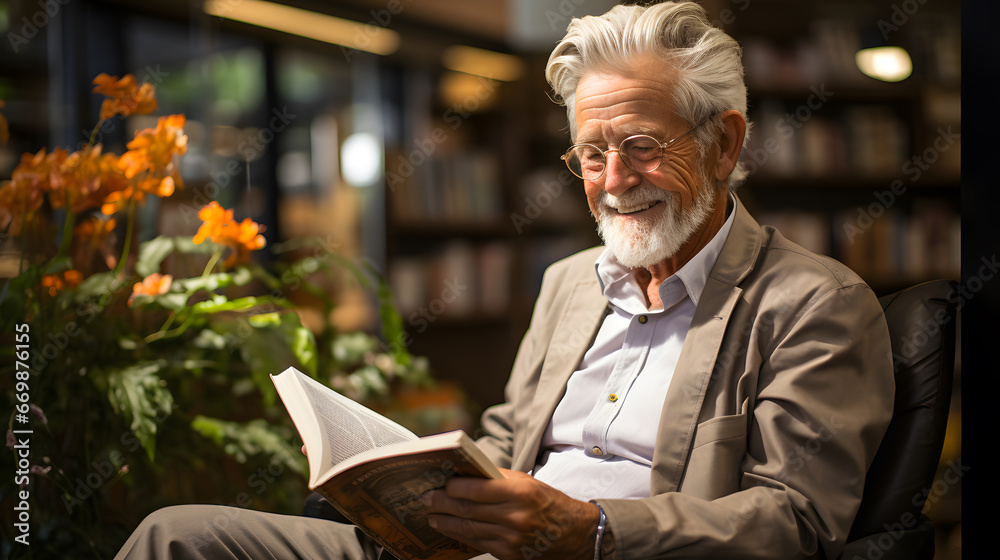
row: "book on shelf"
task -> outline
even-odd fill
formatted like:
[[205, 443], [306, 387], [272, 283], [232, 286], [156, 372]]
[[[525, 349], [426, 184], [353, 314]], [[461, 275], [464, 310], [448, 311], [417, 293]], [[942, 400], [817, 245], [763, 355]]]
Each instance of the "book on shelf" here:
[[431, 529], [421, 497], [430, 490], [443, 487], [453, 476], [470, 476], [484, 478], [504, 478], [499, 470], [465, 433], [460, 430], [420, 438], [400, 425], [329, 388], [291, 366], [280, 374], [270, 376], [307, 449], [309, 472], [308, 486], [325, 498], [349, 520], [399, 558], [434, 560], [462, 560], [482, 553]]
[[491, 240], [475, 243], [462, 240], [450, 240], [438, 245], [434, 250], [417, 255], [400, 255], [393, 258], [389, 279], [397, 307], [412, 328], [440, 316], [455, 319], [462, 319], [478, 316], [504, 316], [511, 298], [511, 274], [514, 248], [510, 242], [503, 240]]
[[[839, 212], [834, 218], [833, 226], [837, 237], [838, 251], [833, 255], [871, 284], [878, 285], [894, 285], [904, 282], [911, 283], [937, 278], [957, 279], [960, 275], [961, 217], [946, 201], [932, 198], [918, 200], [910, 213], [869, 205]], [[880, 214], [874, 218], [869, 211], [874, 207]]]
[[406, 173], [397, 173], [386, 178], [392, 194], [393, 215], [399, 220], [407, 223], [440, 225], [444, 223], [459, 224], [477, 224], [498, 220], [503, 214], [503, 199], [500, 178], [502, 170], [498, 158], [490, 152], [478, 150], [464, 150], [452, 153], [437, 153], [422, 157], [415, 163], [407, 163]]

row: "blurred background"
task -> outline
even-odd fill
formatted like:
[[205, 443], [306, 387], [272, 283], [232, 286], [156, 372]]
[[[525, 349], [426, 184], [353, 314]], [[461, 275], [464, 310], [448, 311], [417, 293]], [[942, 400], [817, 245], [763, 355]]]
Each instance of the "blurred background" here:
[[[0, 98], [10, 126], [10, 142], [0, 150], [0, 177], [9, 178], [22, 153], [42, 146], [75, 148], [88, 142], [101, 100], [89, 92], [94, 75], [131, 73], [156, 87], [160, 114], [185, 113], [188, 151], [180, 163], [186, 189], [146, 205], [139, 240], [159, 234], [191, 235], [198, 227], [189, 210], [215, 200], [265, 226], [269, 243], [304, 237], [323, 239], [339, 253], [367, 261], [388, 278], [408, 334], [403, 341], [414, 354], [428, 357], [434, 377], [464, 396], [474, 414], [498, 402], [546, 265], [599, 242], [579, 182], [568, 174], [559, 158], [569, 144], [564, 108], [551, 102], [542, 72], [549, 52], [572, 17], [602, 13], [617, 3], [603, 0], [284, 0], [278, 3], [249, 0], [0, 0], [0, 32], [7, 39], [0, 64]], [[795, 242], [847, 263], [881, 295], [931, 278], [959, 279], [961, 122], [960, 14], [957, 3], [904, 1], [705, 0], [711, 19], [743, 44], [753, 135], [743, 157], [753, 173], [738, 194], [760, 223], [774, 225]], [[938, 558], [960, 557], [960, 490], [928, 499], [929, 513], [939, 527]], [[377, 305], [365, 291], [342, 289], [332, 321], [344, 331], [377, 329]], [[138, 129], [156, 125], [154, 116], [108, 121], [96, 140], [120, 150]], [[943, 462], [959, 460], [960, 367]], [[305, 299], [297, 311], [306, 325], [323, 323]]]

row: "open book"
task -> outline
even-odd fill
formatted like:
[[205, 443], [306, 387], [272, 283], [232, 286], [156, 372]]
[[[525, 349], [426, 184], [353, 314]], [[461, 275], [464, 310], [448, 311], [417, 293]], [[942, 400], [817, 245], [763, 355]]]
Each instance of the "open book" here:
[[462, 430], [420, 438], [396, 423], [325, 386], [292, 367], [271, 378], [308, 451], [309, 488], [321, 494], [345, 516], [400, 559], [462, 560], [482, 553], [437, 532], [429, 526], [421, 497], [426, 491], [443, 487], [452, 476], [473, 476], [485, 478], [504, 478], [498, 469]]

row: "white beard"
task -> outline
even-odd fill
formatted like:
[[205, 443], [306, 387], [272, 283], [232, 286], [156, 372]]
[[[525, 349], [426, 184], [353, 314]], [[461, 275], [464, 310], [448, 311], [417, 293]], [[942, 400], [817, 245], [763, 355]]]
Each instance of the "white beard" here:
[[[639, 186], [631, 188], [618, 198], [603, 191], [597, 202], [598, 216], [598, 232], [605, 244], [613, 253], [621, 265], [631, 269], [645, 268], [674, 256], [714, 212], [714, 197], [708, 192], [700, 192], [692, 208], [686, 212], [681, 210], [673, 193], [657, 188], [644, 180]], [[617, 210], [655, 201], [665, 206], [656, 218], [633, 220], [619, 217]]]

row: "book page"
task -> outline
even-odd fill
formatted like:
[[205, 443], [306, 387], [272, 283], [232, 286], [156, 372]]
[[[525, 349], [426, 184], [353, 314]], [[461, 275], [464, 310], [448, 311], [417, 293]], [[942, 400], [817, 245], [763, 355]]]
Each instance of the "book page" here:
[[296, 370], [296, 377], [307, 398], [313, 405], [327, 449], [329, 465], [333, 466], [360, 453], [391, 444], [418, 439], [416, 435], [400, 425], [338, 393]]
[[422, 497], [427, 491], [443, 487], [453, 476], [500, 478], [504, 476], [461, 430], [422, 438], [418, 441], [399, 444], [383, 451], [410, 448], [409, 452], [371, 459], [365, 460], [360, 455], [346, 463], [359, 462], [325, 480], [315, 490], [324, 496], [345, 516], [399, 558], [419, 560], [464, 560], [482, 553], [441, 534], [430, 527]]

